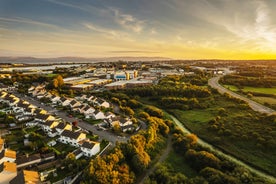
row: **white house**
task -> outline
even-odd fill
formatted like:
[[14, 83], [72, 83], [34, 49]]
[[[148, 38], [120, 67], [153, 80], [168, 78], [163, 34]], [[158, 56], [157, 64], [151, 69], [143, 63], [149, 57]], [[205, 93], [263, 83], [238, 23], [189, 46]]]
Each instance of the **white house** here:
[[69, 105], [70, 105], [70, 108], [73, 109], [73, 108], [81, 106], [81, 103], [75, 100], [72, 100]]
[[110, 103], [100, 98], [97, 98], [95, 102], [93, 103], [97, 106], [108, 108], [111, 106]]
[[112, 127], [117, 124], [118, 124], [123, 132], [125, 132], [129, 130], [133, 130], [134, 129], [133, 122], [132, 123], [131, 119], [127, 118], [115, 117], [116, 118], [112, 118], [108, 119], [108, 121]]
[[51, 99], [51, 101], [53, 104], [57, 104], [60, 100], [60, 97], [58, 96], [53, 95]]
[[94, 113], [95, 111], [95, 109], [94, 108], [90, 106], [86, 106], [82, 111], [83, 114], [86, 115], [90, 115]]
[[68, 106], [70, 104], [71, 100], [71, 99], [66, 98], [62, 97], [61, 99], [60, 97], [60, 102], [62, 106]]
[[106, 118], [103, 112], [98, 110], [96, 110], [91, 116], [92, 118], [97, 120], [100, 119], [105, 119]]
[[42, 128], [44, 132], [51, 132], [53, 128], [54, 128], [59, 125], [59, 122], [55, 121], [45, 121], [47, 122], [43, 122], [41, 125]]
[[59, 123], [55, 128], [59, 135], [61, 135], [64, 130], [67, 130], [72, 131], [72, 125], [65, 123]]
[[73, 146], [78, 147], [80, 146], [79, 143], [81, 141], [85, 139], [86, 139], [86, 134], [85, 134], [81, 132], [75, 132], [67, 130], [64, 130], [61, 134], [59, 139], [58, 140], [63, 143], [65, 144], [69, 144]]
[[90, 157], [97, 154], [100, 150], [100, 144], [99, 142], [85, 141], [81, 146], [81, 148], [80, 146], [82, 152], [83, 152], [85, 156]]

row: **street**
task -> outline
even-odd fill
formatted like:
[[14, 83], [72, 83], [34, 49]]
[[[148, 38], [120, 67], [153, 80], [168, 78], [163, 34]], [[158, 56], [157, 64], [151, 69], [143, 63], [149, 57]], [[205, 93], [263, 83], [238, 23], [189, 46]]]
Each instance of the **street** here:
[[63, 111], [59, 111], [55, 109], [55, 108], [48, 105], [43, 104], [39, 101], [31, 97], [22, 95], [22, 94], [15, 92], [14, 93], [15, 95], [19, 97], [20, 97], [21, 100], [25, 100], [32, 104], [45, 110], [53, 114], [55, 113], [57, 116], [61, 118], [67, 122], [71, 123], [75, 121], [77, 121], [80, 128], [93, 132], [93, 134], [98, 135], [100, 139], [104, 139], [112, 143], [111, 147], [112, 146], [115, 146], [116, 142], [127, 142], [129, 138], [130, 137], [124, 137], [116, 135], [111, 132], [107, 131], [98, 131], [96, 125], [92, 125], [80, 119], [73, 117], [72, 118], [68, 117], [67, 113]]

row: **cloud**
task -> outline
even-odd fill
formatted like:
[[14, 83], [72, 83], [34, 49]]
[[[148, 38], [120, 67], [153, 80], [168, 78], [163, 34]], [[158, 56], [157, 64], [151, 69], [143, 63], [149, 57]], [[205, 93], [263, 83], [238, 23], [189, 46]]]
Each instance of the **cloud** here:
[[115, 17], [115, 21], [120, 25], [125, 28], [131, 30], [136, 33], [140, 33], [143, 30], [144, 26], [144, 21], [139, 20], [131, 15], [127, 14], [125, 14], [121, 12], [117, 9], [111, 8], [111, 9], [114, 13]]
[[33, 25], [46, 27], [51, 28], [60, 28], [60, 27], [55, 25], [41, 22], [35, 21], [30, 19], [22, 18], [23, 17], [8, 18], [0, 17], [0, 21], [9, 22], [15, 22], [20, 23], [31, 24]]

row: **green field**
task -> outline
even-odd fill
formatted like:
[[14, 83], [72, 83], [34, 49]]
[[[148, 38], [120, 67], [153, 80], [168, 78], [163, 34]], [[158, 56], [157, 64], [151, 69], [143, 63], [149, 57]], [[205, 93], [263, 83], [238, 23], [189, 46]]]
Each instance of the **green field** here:
[[250, 87], [246, 86], [241, 89], [245, 92], [253, 92], [267, 94], [272, 94], [276, 95], [276, 87], [272, 88], [263, 88], [257, 87], [259, 88], [255, 87]]
[[[209, 108], [203, 109], [196, 109], [184, 111], [182, 110], [169, 110], [170, 113], [175, 115], [186, 127], [203, 139], [242, 160], [266, 171], [276, 176], [276, 159], [271, 155], [276, 155], [275, 143], [276, 131], [276, 126], [271, 122], [259, 119], [258, 114], [249, 108], [241, 109], [238, 103], [233, 102], [220, 96], [216, 96], [213, 103]], [[215, 125], [211, 125], [209, 121], [218, 117], [217, 123]], [[224, 115], [219, 112], [221, 108], [225, 109]], [[272, 148], [270, 143], [274, 146]]]
[[265, 103], [272, 105], [276, 105], [276, 98], [268, 97], [252, 97], [253, 100], [258, 102], [262, 104], [266, 104]]
[[[256, 93], [271, 94], [276, 95], [276, 87], [270, 88], [255, 87], [243, 86], [241, 90], [244, 92], [251, 92]], [[233, 85], [222, 85], [226, 88], [230, 90], [235, 92], [240, 90], [239, 89], [239, 88]]]

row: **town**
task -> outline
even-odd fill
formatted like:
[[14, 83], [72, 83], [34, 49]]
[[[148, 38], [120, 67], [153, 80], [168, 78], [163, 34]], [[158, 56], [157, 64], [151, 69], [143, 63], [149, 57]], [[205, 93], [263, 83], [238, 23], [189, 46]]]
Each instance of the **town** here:
[[[110, 62], [70, 64], [57, 64], [53, 67], [40, 65], [27, 66], [14, 64], [1, 64], [1, 75], [0, 107], [1, 115], [1, 163], [2, 170], [0, 174], [2, 183], [15, 183], [19, 180], [29, 180], [35, 183], [40, 182], [49, 183], [72, 183], [80, 180], [84, 169], [88, 167], [91, 160], [108, 154], [121, 143], [127, 143], [132, 141], [132, 137], [150, 129], [148, 121], [145, 114], [153, 114], [153, 116], [162, 117], [155, 107], [147, 107], [143, 115], [142, 111], [138, 114], [134, 112], [141, 105], [134, 93], [144, 96], [136, 89], [145, 89], [153, 87], [170, 77], [181, 77], [194, 80], [198, 85], [207, 79], [195, 80], [204, 74], [210, 77], [218, 76], [222, 77], [237, 72], [239, 66], [232, 66], [225, 62], [221, 62], [219, 68], [208, 61], [198, 61], [182, 62], [172, 65], [171, 61], [159, 62]], [[195, 94], [198, 93], [198, 98], [208, 96], [209, 92], [205, 89], [195, 88]], [[188, 102], [189, 108], [201, 108], [197, 99], [194, 98]], [[131, 100], [125, 97], [121, 90], [133, 91]], [[173, 107], [168, 105], [172, 103], [170, 98], [161, 98], [165, 101], [164, 107]], [[182, 104], [188, 101], [182, 98]], [[178, 102], [174, 102], [174, 106], [178, 107]], [[161, 135], [164, 130], [160, 129]]]

